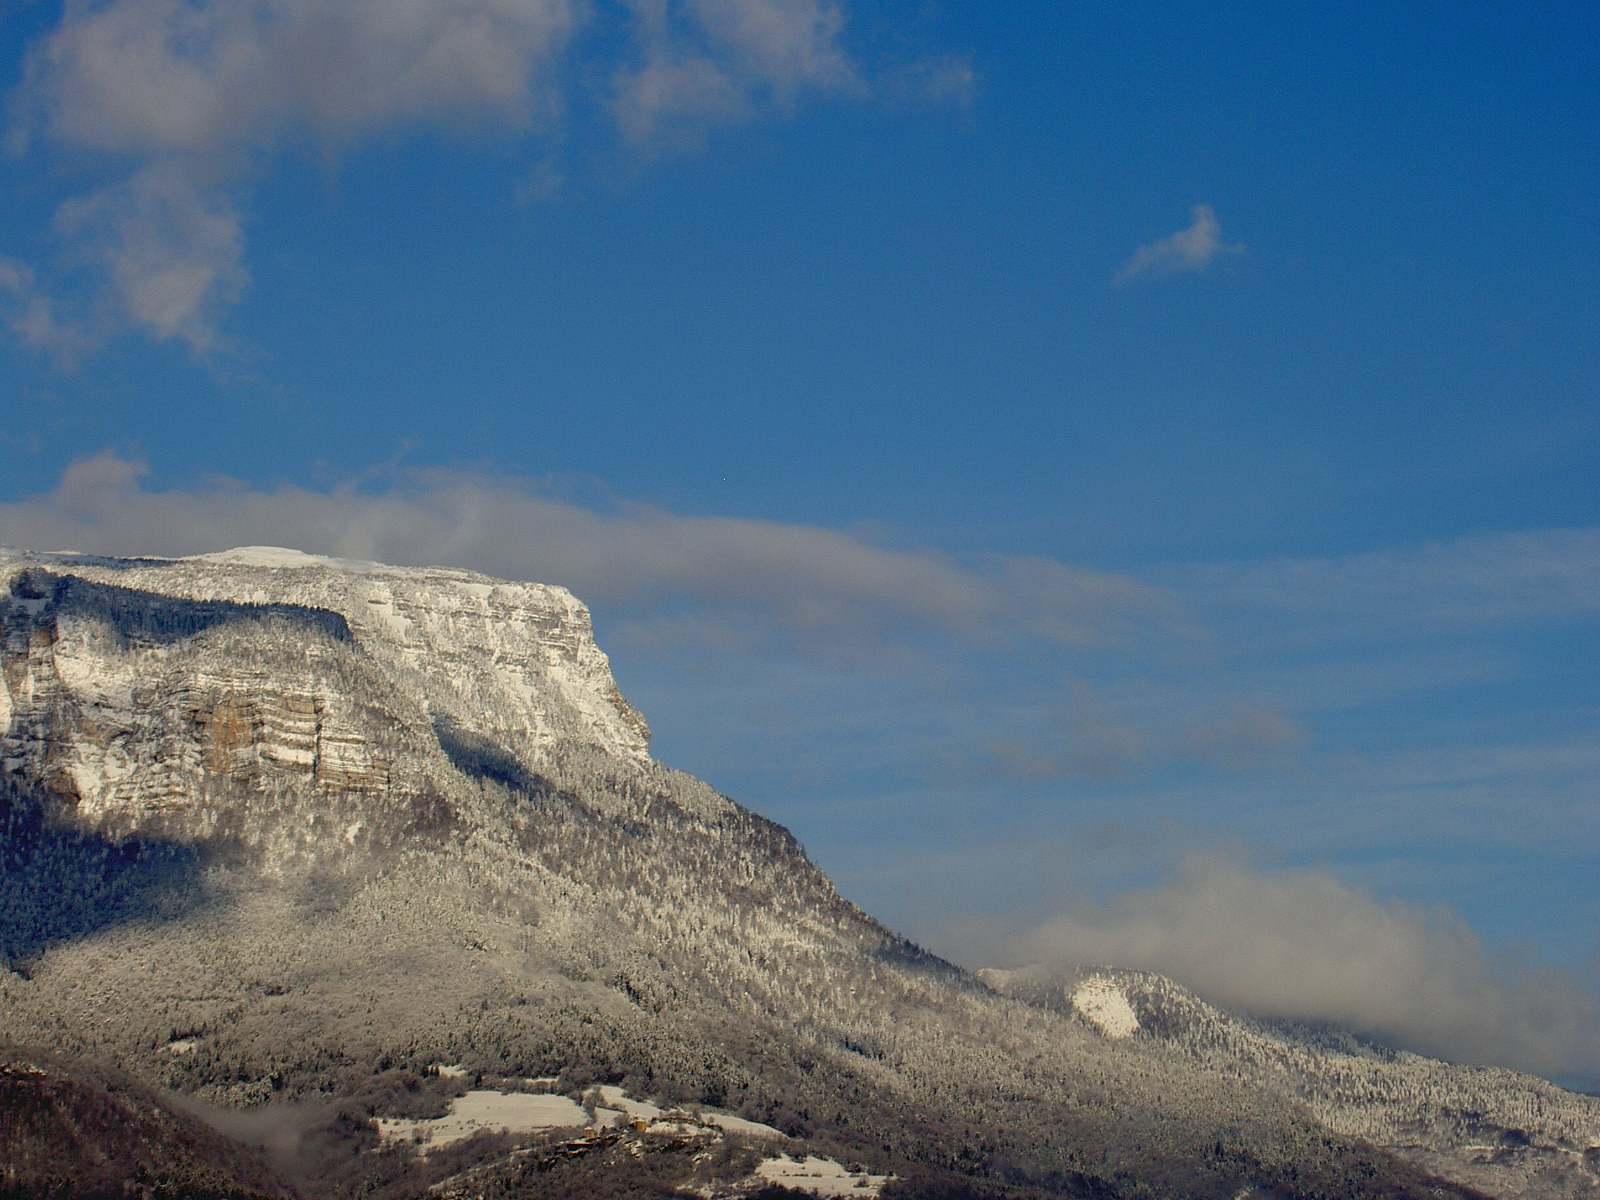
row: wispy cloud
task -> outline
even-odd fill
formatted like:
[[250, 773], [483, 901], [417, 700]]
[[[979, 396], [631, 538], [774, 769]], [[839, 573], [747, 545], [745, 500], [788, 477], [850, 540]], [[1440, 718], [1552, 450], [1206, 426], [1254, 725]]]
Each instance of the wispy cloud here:
[[980, 77], [969, 56], [949, 54], [940, 57], [913, 62], [889, 76], [887, 90], [895, 99], [908, 104], [931, 105], [952, 104], [964, 109], [970, 107], [979, 91]]
[[1160, 689], [1158, 698], [1146, 687], [1145, 703], [1115, 703], [1085, 681], [1070, 681], [1066, 699], [1050, 708], [1028, 733], [986, 738], [983, 747], [982, 770], [1004, 777], [1036, 781], [1066, 779], [1104, 782], [1132, 778], [1153, 770], [1187, 763], [1230, 774], [1295, 766], [1309, 736], [1300, 720], [1280, 707], [1257, 699], [1184, 695], [1177, 689]]
[[224, 190], [200, 185], [182, 164], [161, 161], [145, 168], [126, 181], [62, 204], [55, 223], [78, 257], [107, 280], [99, 303], [110, 307], [110, 316], [161, 340], [182, 338], [198, 353], [209, 353], [219, 346], [217, 319], [222, 309], [236, 300], [249, 280], [243, 264], [241, 218]]
[[[619, 129], [634, 145], [681, 141], [689, 132], [790, 107], [806, 94], [867, 93], [867, 70], [844, 47], [845, 8], [835, 0], [630, 0], [621, 10], [569, 0], [340, 0], [106, 0], [65, 6], [57, 27], [31, 49], [13, 105], [10, 145], [17, 154], [70, 154], [78, 172], [98, 159], [104, 182], [61, 206], [54, 224], [62, 260], [32, 264], [26, 286], [0, 279], [0, 292], [12, 295], [10, 323], [28, 343], [50, 349], [131, 330], [156, 339], [178, 339], [203, 355], [218, 348], [220, 317], [248, 281], [241, 236], [250, 183], [286, 148], [338, 151], [370, 138], [426, 128], [485, 129], [553, 144], [561, 112], [575, 104], [610, 102]], [[587, 93], [595, 79], [608, 79], [609, 101]], [[99, 281], [85, 290], [82, 274]]]
[[0, 507], [0, 528], [11, 543], [99, 552], [180, 555], [244, 544], [286, 544], [316, 552], [406, 564], [445, 563], [562, 585], [628, 619], [641, 637], [769, 644], [780, 641], [811, 649], [838, 650], [895, 642], [928, 634], [1001, 645], [1022, 637], [1065, 646], [1105, 645], [1152, 634], [1169, 637], [1183, 631], [1182, 613], [1170, 595], [1123, 575], [1025, 556], [990, 556], [965, 562], [936, 551], [882, 546], [847, 531], [732, 517], [683, 516], [623, 501], [603, 510], [555, 498], [523, 479], [441, 469], [395, 474], [381, 494], [353, 485], [324, 492], [291, 487], [259, 492], [225, 481], [198, 490], [158, 492], [141, 489], [142, 465], [108, 452], [72, 465], [51, 493]]
[[1256, 562], [1207, 564], [1168, 572], [1170, 582], [1221, 610], [1274, 614], [1275, 627], [1288, 618], [1314, 622], [1324, 638], [1336, 627], [1340, 634], [1414, 634], [1422, 630], [1600, 613], [1600, 527], [1481, 534], [1444, 542], [1323, 558], [1283, 558]]
[[1141, 246], [1113, 278], [1119, 287], [1140, 278], [1206, 270], [1219, 260], [1244, 254], [1246, 248], [1241, 244], [1223, 242], [1219, 220], [1211, 206], [1200, 203], [1193, 208], [1191, 225], [1162, 240]]
[[1264, 873], [1225, 859], [1196, 859], [1159, 887], [1056, 917], [1016, 939], [1010, 949], [1013, 961], [1060, 960], [1146, 969], [1169, 976], [1222, 1006], [1267, 1017], [1329, 1021], [1374, 1034], [1410, 1049], [1459, 1061], [1505, 1065], [1548, 1075], [1600, 1071], [1600, 1001], [1573, 975], [1494, 961], [1463, 921], [1447, 910], [1378, 899], [1321, 871]]
[[0, 302], [7, 306], [7, 324], [26, 346], [50, 355], [60, 367], [74, 367], [84, 354], [92, 348], [94, 339], [81, 325], [61, 319], [55, 301], [41, 288], [35, 270], [26, 264], [12, 259], [0, 257]]
[[673, 6], [662, 0], [631, 0], [636, 60], [617, 69], [613, 78], [615, 115], [623, 131], [635, 142], [693, 139], [710, 124], [748, 118], [758, 111], [764, 97], [786, 107], [803, 91], [830, 92], [858, 90], [862, 85], [859, 66], [844, 52], [838, 39], [845, 21], [842, 6], [822, 0], [693, 0]]

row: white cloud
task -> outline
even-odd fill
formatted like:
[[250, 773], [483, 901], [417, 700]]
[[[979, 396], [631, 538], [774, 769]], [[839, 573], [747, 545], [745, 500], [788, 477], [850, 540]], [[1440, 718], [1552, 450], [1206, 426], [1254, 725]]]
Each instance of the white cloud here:
[[482, 118], [525, 120], [534, 102], [538, 67], [559, 48], [578, 21], [572, 0], [346, 0], [332, 6], [317, 0], [108, 0], [98, 4], [69, 3], [56, 30], [31, 53], [22, 97], [35, 132], [62, 145], [133, 155], [211, 155], [261, 147], [289, 134], [341, 141], [400, 124]]
[[[576, 0], [131, 0], [68, 0], [56, 28], [31, 48], [13, 104], [12, 147], [26, 153], [70, 154], [76, 171], [99, 161], [103, 184], [61, 206], [56, 223], [68, 271], [39, 272], [11, 324], [32, 345], [62, 342], [69, 308], [99, 336], [127, 327], [158, 338], [180, 338], [203, 352], [218, 345], [217, 321], [247, 281], [241, 239], [244, 184], [286, 148], [341, 149], [368, 137], [422, 128], [487, 128], [516, 136], [554, 134], [554, 121], [569, 104], [593, 101], [582, 89], [608, 79], [614, 118], [633, 143], [692, 138], [699, 129], [790, 106], [804, 94], [863, 92], [864, 69], [843, 47], [844, 9], [836, 0], [631, 0], [621, 11]], [[70, 279], [72, 265], [99, 276], [99, 293], [86, 299]], [[573, 62], [591, 53], [608, 56], [601, 64]]]
[[1140, 277], [1203, 271], [1222, 258], [1237, 256], [1245, 252], [1243, 245], [1223, 243], [1220, 224], [1213, 209], [1208, 205], [1200, 204], [1193, 208], [1191, 225], [1162, 240], [1141, 246], [1114, 277], [1114, 282], [1122, 286]]
[[1548, 1075], [1600, 1070], [1600, 1002], [1571, 975], [1494, 962], [1467, 926], [1451, 912], [1378, 899], [1319, 870], [1265, 874], [1222, 859], [1193, 859], [1168, 882], [1151, 891], [1128, 894], [1106, 906], [1060, 915], [1014, 941], [1012, 961], [1067, 961], [1130, 967], [1165, 974], [1224, 1007], [1268, 1017], [1331, 1021], [1423, 1053], [1464, 1061], [1509, 1066]]
[[[32, 345], [93, 341], [123, 328], [159, 339], [182, 339], [200, 354], [218, 348], [218, 319], [248, 283], [236, 192], [263, 156], [290, 142], [339, 147], [372, 133], [415, 125], [489, 123], [514, 128], [525, 126], [542, 103], [545, 68], [578, 24], [573, 0], [341, 0], [107, 0], [66, 5], [57, 28], [32, 49], [14, 106], [20, 115], [11, 140], [18, 146], [102, 156], [113, 181], [62, 203], [54, 220], [65, 268], [46, 285], [33, 280], [27, 305], [13, 324]], [[87, 295], [75, 286], [74, 271], [97, 280]]]
[[0, 293], [10, 293], [9, 325], [25, 344], [48, 353], [69, 367], [120, 328], [134, 328], [157, 340], [180, 339], [201, 355], [219, 346], [215, 317], [239, 296], [249, 279], [242, 261], [242, 222], [225, 189], [196, 183], [187, 163], [158, 159], [126, 179], [60, 204], [54, 222], [56, 235], [67, 248], [68, 274], [86, 272], [100, 282], [94, 294], [53, 294], [30, 265], [0, 258]]
[[728, 73], [708, 56], [688, 54], [675, 55], [665, 48], [652, 53], [642, 66], [618, 74], [614, 112], [619, 125], [628, 137], [638, 144], [662, 138], [665, 130], [674, 129], [679, 140], [694, 137], [709, 120], [728, 121], [749, 115], [749, 100]]
[[825, 88], [850, 87], [857, 79], [857, 70], [838, 45], [845, 17], [841, 6], [828, 0], [689, 0], [688, 6], [712, 42], [728, 48], [751, 78], [758, 79], [781, 95], [789, 95], [802, 86]]
[[1127, 577], [1038, 559], [999, 556], [967, 564], [935, 551], [883, 547], [841, 530], [728, 517], [681, 516], [639, 505], [621, 504], [608, 513], [556, 499], [515, 478], [442, 470], [402, 473], [382, 495], [347, 487], [324, 493], [289, 486], [263, 493], [227, 481], [190, 491], [142, 491], [142, 466], [107, 452], [71, 465], [53, 492], [0, 507], [0, 528], [13, 544], [103, 553], [180, 555], [244, 544], [283, 544], [310, 551], [405, 564], [449, 563], [503, 576], [560, 584], [630, 620], [640, 638], [786, 642], [811, 649], [856, 650], [931, 634], [1002, 646], [1023, 635], [1059, 645], [1104, 645], [1142, 636], [1181, 632], [1180, 614], [1170, 596]]

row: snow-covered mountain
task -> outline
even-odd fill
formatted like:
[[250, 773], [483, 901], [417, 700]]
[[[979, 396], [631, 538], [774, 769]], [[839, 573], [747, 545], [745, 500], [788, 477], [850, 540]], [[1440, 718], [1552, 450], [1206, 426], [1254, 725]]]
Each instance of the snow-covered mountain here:
[[[1328, 1031], [1284, 1030], [1225, 1017], [1163, 979], [1113, 971], [975, 978], [901, 940], [841, 898], [784, 830], [648, 756], [648, 727], [619, 694], [582, 605], [564, 590], [439, 569], [404, 569], [253, 548], [174, 562], [6, 552], [0, 556], [0, 851], [1, 1033], [17, 1043], [133, 1074], [207, 1109], [222, 1127], [267, 1141], [309, 1194], [466, 1195], [749, 1194], [777, 1180], [818, 1191], [869, 1180], [886, 1195], [1340, 1197], [1600, 1195], [1600, 1103], [1515, 1073], [1461, 1068], [1379, 1050]], [[546, 1095], [528, 1110], [587, 1114], [595, 1133], [546, 1128], [412, 1147], [379, 1134], [445, 1115], [472, 1095]], [[687, 1111], [677, 1130], [603, 1121], [597, 1095]]]

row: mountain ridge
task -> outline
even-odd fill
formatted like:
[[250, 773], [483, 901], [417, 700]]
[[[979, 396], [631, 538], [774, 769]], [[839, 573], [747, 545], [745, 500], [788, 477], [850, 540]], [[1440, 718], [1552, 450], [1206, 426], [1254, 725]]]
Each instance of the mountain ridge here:
[[[371, 1082], [394, 1071], [416, 1081], [444, 1062], [493, 1080], [554, 1078], [570, 1095], [603, 1081], [658, 1099], [718, 1106], [901, 1180], [888, 1189], [969, 1187], [992, 1195], [1575, 1196], [1596, 1194], [1588, 1147], [1600, 1144], [1600, 1105], [1573, 1097], [1529, 1122], [1531, 1150], [1502, 1164], [1476, 1164], [1443, 1118], [1413, 1147], [1391, 1121], [1358, 1132], [1254, 1061], [1139, 1031], [1112, 1037], [1078, 1008], [977, 978], [903, 940], [842, 898], [787, 831], [648, 756], [648, 727], [619, 694], [584, 607], [565, 590], [440, 568], [394, 568], [252, 548], [178, 561], [0, 552], [3, 755], [0, 802], [7, 860], [1, 1006], [22, 1040], [113, 1064], [162, 1087], [245, 1110], [311, 1099], [349, 1104], [349, 1144], [368, 1147], [392, 1097]], [[1123, 975], [1103, 1003], [1156, 1011]], [[1558, 1124], [1582, 1161], [1545, 1171]]]

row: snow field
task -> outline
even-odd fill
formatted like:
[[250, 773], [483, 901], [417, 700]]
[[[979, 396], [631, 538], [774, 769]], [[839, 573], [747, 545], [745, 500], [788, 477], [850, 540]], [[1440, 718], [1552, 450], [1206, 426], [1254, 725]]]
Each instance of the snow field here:
[[1071, 997], [1072, 1006], [1104, 1036], [1111, 1040], [1120, 1040], [1131, 1036], [1141, 1028], [1138, 1018], [1122, 989], [1112, 980], [1104, 976], [1094, 976], [1080, 984]]
[[747, 1136], [786, 1140], [788, 1136], [771, 1126], [726, 1114], [710, 1112], [703, 1112], [698, 1115], [703, 1123], [714, 1126], [726, 1132]]
[[561, 1096], [474, 1090], [452, 1102], [449, 1114], [444, 1117], [424, 1120], [378, 1118], [377, 1123], [381, 1138], [391, 1142], [415, 1141], [427, 1148], [443, 1146], [468, 1137], [481, 1130], [501, 1131], [516, 1134], [555, 1128], [583, 1128], [591, 1122], [588, 1114], [574, 1100]]

